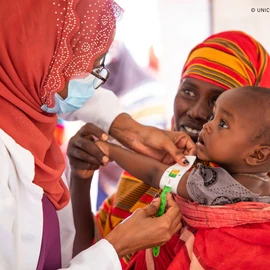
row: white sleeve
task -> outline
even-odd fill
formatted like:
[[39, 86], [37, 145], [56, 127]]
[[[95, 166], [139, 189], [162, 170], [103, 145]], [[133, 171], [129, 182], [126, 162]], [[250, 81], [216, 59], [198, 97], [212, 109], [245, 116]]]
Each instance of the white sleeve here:
[[115, 250], [111, 244], [106, 240], [102, 239], [94, 245], [80, 253], [71, 260], [68, 268], [62, 268], [62, 270], [64, 269], [79, 270], [91, 269], [114, 270], [121, 270], [122, 268], [117, 254]]
[[122, 108], [116, 95], [111, 91], [102, 88], [97, 90], [96, 90], [94, 94], [81, 108], [76, 111], [69, 113], [64, 114], [60, 114], [59, 117], [67, 121], [74, 121], [79, 120], [83, 121], [87, 123], [90, 122], [94, 124], [99, 127], [107, 133], [108, 133], [110, 127], [112, 123], [118, 115], [124, 112], [124, 109]]

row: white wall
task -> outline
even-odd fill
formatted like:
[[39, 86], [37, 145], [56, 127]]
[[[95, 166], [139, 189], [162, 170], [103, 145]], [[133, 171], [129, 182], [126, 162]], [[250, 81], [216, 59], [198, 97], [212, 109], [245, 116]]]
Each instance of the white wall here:
[[147, 63], [148, 48], [153, 45], [160, 62], [160, 70], [158, 77], [165, 87], [168, 93], [167, 97], [164, 103], [167, 107], [168, 111], [168, 127], [172, 113], [172, 109], [173, 101], [177, 88], [182, 68], [190, 50], [198, 43], [202, 41], [210, 35], [210, 23], [209, 0], [116, 0], [125, 9], [125, 13], [122, 19], [118, 24], [117, 29], [118, 38], [123, 39], [138, 63], [145, 67]]
[[162, 54], [160, 55], [161, 69], [160, 76], [168, 91], [167, 100], [165, 101], [168, 107], [168, 114], [170, 118], [173, 114], [173, 100], [176, 93], [180, 78], [182, 68], [186, 60], [191, 49], [210, 35], [210, 9], [208, 0], [157, 0], [160, 19], [161, 46], [162, 50]]
[[[266, 49], [270, 52], [270, 35], [268, 30], [270, 23], [270, 0], [116, 0], [122, 5], [126, 11], [122, 20], [118, 26], [118, 33], [125, 42], [138, 62], [144, 67], [147, 63], [147, 55], [150, 44], [154, 46], [160, 61], [160, 69], [159, 78], [164, 84], [168, 92], [167, 99], [163, 101], [167, 105], [168, 111], [168, 120], [172, 114], [173, 99], [176, 92], [182, 68], [189, 52], [195, 45], [201, 42], [211, 34], [226, 30], [241, 30], [249, 34], [261, 42]], [[268, 12], [259, 12], [259, 8], [268, 8]], [[212, 14], [210, 14], [210, 3], [212, 3]], [[251, 8], [256, 9], [253, 13]], [[211, 26], [211, 19], [213, 19], [213, 23]]]
[[[270, 51], [270, 33], [269, 29], [270, 23], [270, 0], [213, 0], [213, 31], [216, 33], [221, 31], [230, 30], [241, 30], [252, 36], [260, 42], [264, 46], [266, 50]], [[265, 8], [268, 12], [259, 12], [261, 8]], [[252, 9], [256, 9], [253, 13]]]

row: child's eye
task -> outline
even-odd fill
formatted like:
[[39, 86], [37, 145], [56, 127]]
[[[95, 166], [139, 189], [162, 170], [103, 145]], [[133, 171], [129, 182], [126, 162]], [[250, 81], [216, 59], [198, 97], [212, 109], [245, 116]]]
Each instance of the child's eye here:
[[223, 120], [221, 120], [219, 124], [220, 127], [225, 128], [227, 129], [228, 127], [227, 123]]

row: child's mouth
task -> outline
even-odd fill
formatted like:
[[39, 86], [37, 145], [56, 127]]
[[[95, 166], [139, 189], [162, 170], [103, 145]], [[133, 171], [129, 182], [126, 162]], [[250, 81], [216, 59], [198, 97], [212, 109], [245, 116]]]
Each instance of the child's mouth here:
[[202, 145], [205, 145], [204, 141], [201, 135], [200, 137], [199, 135], [198, 140], [197, 142]]

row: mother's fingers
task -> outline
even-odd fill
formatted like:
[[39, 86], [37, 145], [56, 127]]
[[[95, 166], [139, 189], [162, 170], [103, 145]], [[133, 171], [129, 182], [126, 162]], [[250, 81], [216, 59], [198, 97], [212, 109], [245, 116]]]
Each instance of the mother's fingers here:
[[70, 140], [68, 146], [67, 153], [72, 170], [96, 170], [102, 165], [109, 161], [108, 159], [95, 143], [95, 137], [103, 140], [107, 135], [104, 131], [92, 124], [88, 123], [79, 130]]
[[108, 136], [103, 130], [91, 123], [87, 123], [80, 129], [79, 133], [81, 137], [86, 137], [94, 135], [94, 136], [100, 140], [107, 141], [108, 137]]

